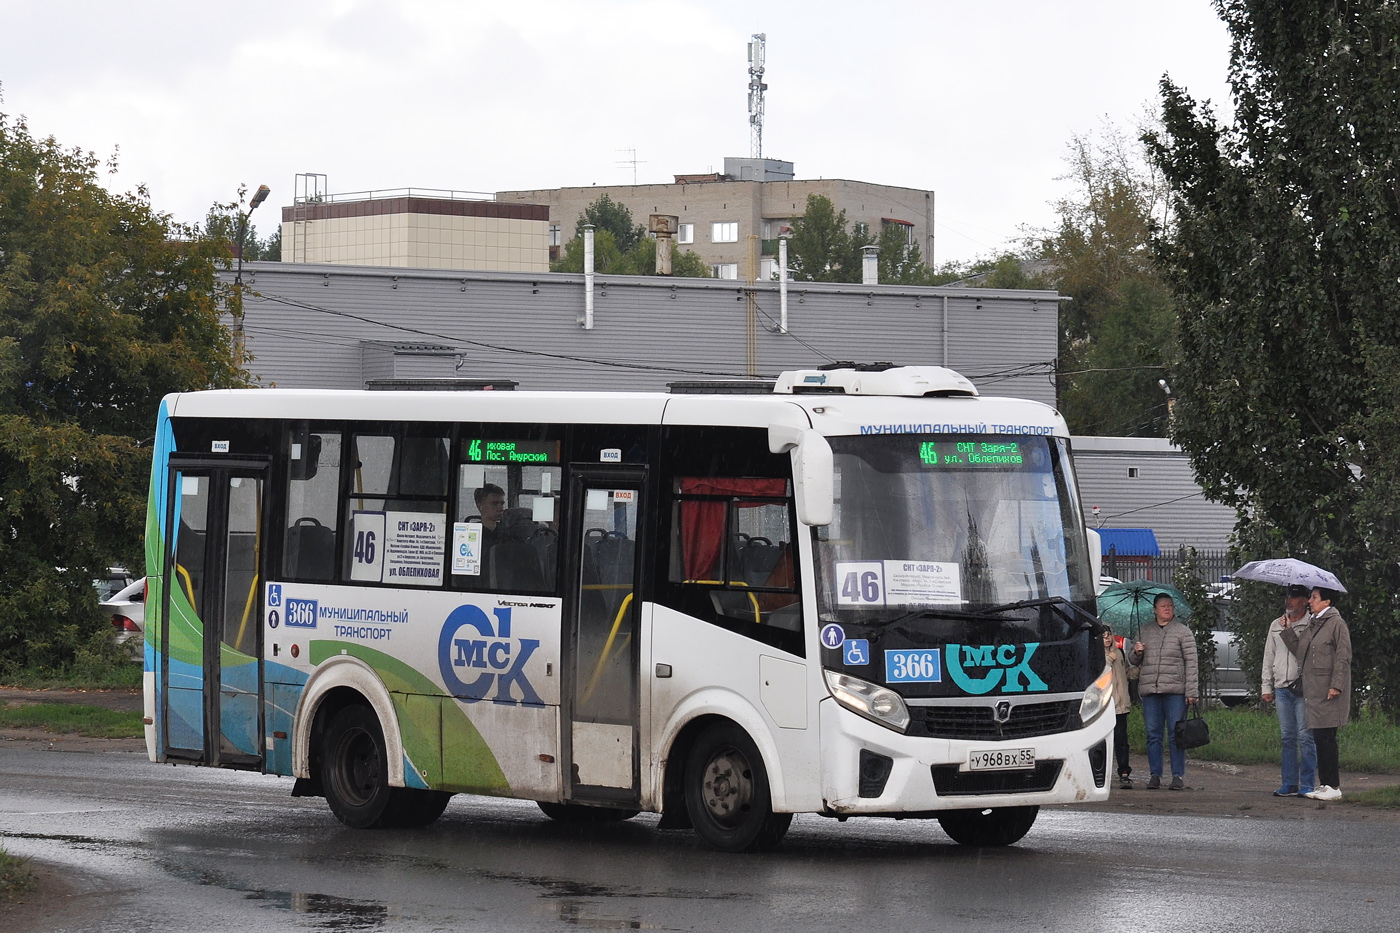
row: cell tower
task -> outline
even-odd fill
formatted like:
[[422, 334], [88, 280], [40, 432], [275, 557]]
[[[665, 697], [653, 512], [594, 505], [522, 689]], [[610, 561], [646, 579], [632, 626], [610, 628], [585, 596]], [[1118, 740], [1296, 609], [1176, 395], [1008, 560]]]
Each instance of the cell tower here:
[[751, 132], [751, 158], [762, 159], [762, 137], [765, 106], [764, 93], [768, 86], [763, 80], [764, 70], [766, 34], [753, 34], [748, 45], [749, 76], [748, 95], [748, 109]]

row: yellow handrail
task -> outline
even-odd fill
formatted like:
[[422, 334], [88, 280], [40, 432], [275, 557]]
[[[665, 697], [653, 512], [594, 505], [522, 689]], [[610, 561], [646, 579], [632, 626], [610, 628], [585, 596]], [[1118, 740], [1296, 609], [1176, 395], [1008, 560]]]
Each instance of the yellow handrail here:
[[601, 676], [602, 671], [608, 658], [611, 647], [619, 629], [627, 609], [634, 596], [634, 592], [629, 592], [621, 604], [618, 612], [589, 683], [585, 690], [582, 702], [586, 704], [590, 698]]
[[[755, 624], [761, 624], [761, 611], [755, 595], [750, 591], [748, 595], [753, 606], [755, 615], [754, 620]], [[707, 580], [686, 580], [682, 583], [689, 584], [694, 584], [726, 586], [725, 581]], [[729, 586], [736, 586], [748, 588], [748, 583], [740, 581], [733, 581]]]
[[177, 573], [184, 578], [188, 599], [192, 609], [198, 614], [198, 609], [193, 592], [192, 581], [188, 572], [183, 566], [177, 563], [176, 568]]

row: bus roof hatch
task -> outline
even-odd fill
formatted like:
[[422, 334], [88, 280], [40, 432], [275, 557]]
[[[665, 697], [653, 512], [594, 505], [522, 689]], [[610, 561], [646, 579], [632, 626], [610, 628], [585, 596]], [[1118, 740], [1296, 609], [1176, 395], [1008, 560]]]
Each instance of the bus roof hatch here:
[[935, 366], [902, 366], [876, 371], [861, 371], [854, 369], [799, 370], [782, 372], [772, 391], [781, 394], [821, 393], [834, 394], [912, 397], [935, 396], [978, 396], [978, 391], [971, 381], [953, 370]]

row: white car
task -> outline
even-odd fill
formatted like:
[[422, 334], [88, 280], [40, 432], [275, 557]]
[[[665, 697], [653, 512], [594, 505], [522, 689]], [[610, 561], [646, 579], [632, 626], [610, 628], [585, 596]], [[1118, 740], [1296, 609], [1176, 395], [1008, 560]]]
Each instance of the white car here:
[[111, 614], [111, 622], [116, 632], [116, 642], [120, 644], [133, 639], [139, 644], [144, 630], [144, 604], [146, 596], [146, 578], [143, 577], [129, 584], [98, 604], [102, 609]]

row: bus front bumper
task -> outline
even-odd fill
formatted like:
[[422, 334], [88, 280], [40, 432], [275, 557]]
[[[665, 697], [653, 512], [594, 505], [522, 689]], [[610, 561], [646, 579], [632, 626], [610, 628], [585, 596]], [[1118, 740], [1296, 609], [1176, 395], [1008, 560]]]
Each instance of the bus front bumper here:
[[[1085, 727], [1069, 732], [1011, 740], [956, 740], [904, 735], [850, 712], [829, 698], [819, 704], [822, 746], [824, 813], [839, 817], [861, 815], [907, 816], [926, 815], [942, 810], [1065, 804], [1108, 800], [1109, 792], [1108, 770], [1111, 765], [1114, 717], [1110, 708]], [[1019, 750], [1032, 749], [1035, 766], [1000, 770], [974, 770], [971, 765], [974, 752]]]

